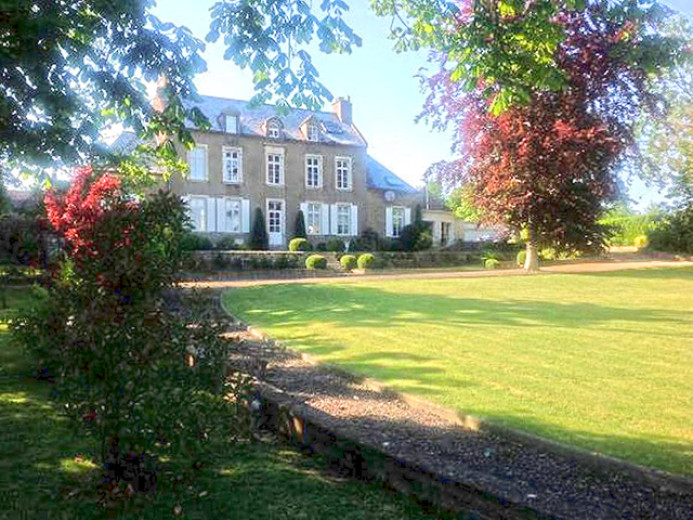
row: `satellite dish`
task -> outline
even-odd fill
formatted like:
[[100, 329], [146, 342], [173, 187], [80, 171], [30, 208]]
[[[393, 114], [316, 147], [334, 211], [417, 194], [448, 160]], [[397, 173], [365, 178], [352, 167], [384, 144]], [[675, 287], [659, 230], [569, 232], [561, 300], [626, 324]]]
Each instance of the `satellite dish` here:
[[389, 190], [384, 193], [384, 197], [387, 202], [391, 202], [394, 201], [395, 197], [395, 193], [392, 191]]

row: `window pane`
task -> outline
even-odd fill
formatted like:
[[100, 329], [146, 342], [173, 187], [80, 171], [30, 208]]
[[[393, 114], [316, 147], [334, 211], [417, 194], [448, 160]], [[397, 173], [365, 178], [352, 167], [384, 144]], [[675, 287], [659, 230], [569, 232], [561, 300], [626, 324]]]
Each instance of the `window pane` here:
[[337, 206], [337, 234], [342, 235], [350, 235], [351, 206]]
[[307, 233], [311, 235], [317, 235], [322, 234], [321, 227], [321, 216], [322, 218], [321, 204], [309, 203], [307, 206], [307, 213], [306, 217]]
[[202, 147], [194, 147], [189, 153], [190, 178], [194, 180], [206, 180], [206, 148]]

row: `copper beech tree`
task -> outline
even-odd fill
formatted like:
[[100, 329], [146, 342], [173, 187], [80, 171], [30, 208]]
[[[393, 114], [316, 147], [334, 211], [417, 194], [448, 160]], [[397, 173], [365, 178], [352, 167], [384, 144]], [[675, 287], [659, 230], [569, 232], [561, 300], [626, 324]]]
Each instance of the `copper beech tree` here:
[[657, 35], [656, 26], [662, 11], [639, 9], [637, 0], [612, 7], [607, 1], [594, 1], [582, 10], [559, 12], [550, 22], [561, 27], [565, 36], [555, 50], [554, 61], [565, 76], [565, 86], [558, 90], [534, 90], [528, 104], [515, 104], [497, 115], [490, 108], [495, 102], [488, 92], [493, 85], [481, 78], [473, 89], [454, 79], [445, 57], [440, 58], [440, 70], [424, 82], [430, 92], [422, 115], [439, 127], [454, 126], [457, 158], [436, 168], [435, 175], [448, 187], [464, 185], [473, 205], [479, 208], [482, 220], [502, 223], [525, 234], [527, 247], [525, 270], [535, 270], [538, 266], [538, 246], [543, 243], [567, 250], [601, 248], [602, 230], [597, 222], [605, 203], [617, 196], [617, 171], [633, 143], [634, 123], [643, 110], [661, 111], [656, 97], [650, 93], [650, 79], [659, 66], [665, 66], [677, 51], [677, 43]]

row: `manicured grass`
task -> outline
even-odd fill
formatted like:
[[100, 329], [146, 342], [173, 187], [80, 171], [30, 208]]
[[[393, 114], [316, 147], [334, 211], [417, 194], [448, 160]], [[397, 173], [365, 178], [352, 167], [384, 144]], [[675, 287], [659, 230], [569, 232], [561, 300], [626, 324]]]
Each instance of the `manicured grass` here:
[[[93, 439], [84, 436], [49, 400], [51, 385], [26, 377], [31, 368], [28, 360], [10, 343], [4, 321], [12, 311], [0, 309], [0, 519], [35, 519], [54, 518], [79, 519], [116, 518], [121, 519], [158, 518], [174, 518], [174, 506], [182, 506], [181, 518], [206, 519], [246, 518], [261, 519], [355, 519], [448, 518], [426, 513], [407, 498], [385, 490], [377, 485], [339, 479], [323, 471], [320, 459], [304, 456], [293, 450], [270, 444], [241, 444], [221, 443], [206, 457], [207, 463], [193, 479], [190, 461], [176, 461], [175, 468], [185, 468], [183, 481], [174, 488], [163, 483], [156, 495], [134, 498], [107, 511], [98, 504], [97, 486], [100, 473], [94, 463], [98, 449]], [[11, 292], [9, 299], [11, 306], [22, 301], [19, 291]]]
[[597, 274], [380, 281], [315, 285], [284, 285], [233, 289], [225, 294], [224, 304], [233, 313], [292, 346], [357, 373], [378, 379], [402, 391], [415, 393], [446, 406], [489, 419], [494, 422], [642, 464], [693, 476], [693, 268], [627, 271]]

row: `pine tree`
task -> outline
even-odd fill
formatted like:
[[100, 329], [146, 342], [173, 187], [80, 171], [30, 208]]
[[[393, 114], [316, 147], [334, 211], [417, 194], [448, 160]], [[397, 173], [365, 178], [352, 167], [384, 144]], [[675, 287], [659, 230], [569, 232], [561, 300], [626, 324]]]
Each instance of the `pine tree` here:
[[251, 236], [249, 245], [252, 250], [269, 250], [269, 240], [266, 228], [264, 216], [262, 210], [259, 206], [255, 211]]
[[299, 210], [296, 216], [294, 227], [294, 238], [307, 238], [306, 230], [305, 221], [304, 215], [302, 210]]

